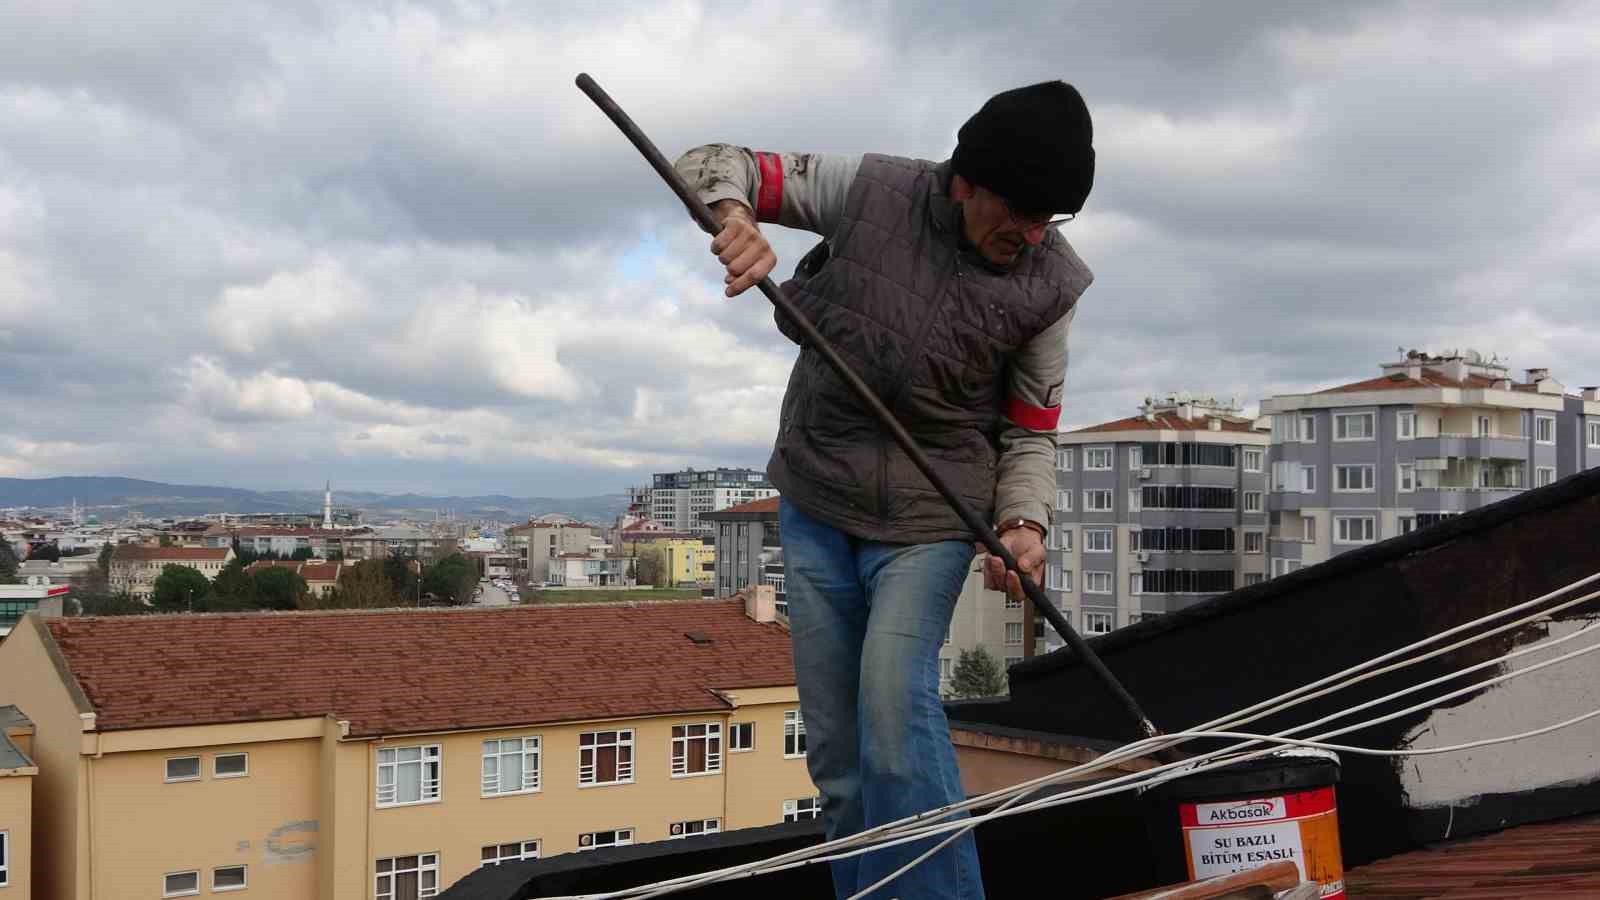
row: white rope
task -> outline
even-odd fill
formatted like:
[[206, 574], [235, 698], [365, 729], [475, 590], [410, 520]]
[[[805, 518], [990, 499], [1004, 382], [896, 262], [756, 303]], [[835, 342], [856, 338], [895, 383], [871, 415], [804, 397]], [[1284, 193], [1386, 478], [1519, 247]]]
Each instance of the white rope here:
[[[563, 897], [555, 900], [618, 900], [630, 897], [657, 897], [727, 879], [768, 873], [852, 856], [921, 839], [947, 831], [958, 831], [940, 844], [857, 896], [861, 896], [895, 878], [984, 821], [1133, 789], [1148, 781], [1150, 785], [1275, 752], [1270, 748], [1240, 755], [1239, 750], [1263, 742], [1314, 745], [1321, 739], [1362, 729], [1595, 650], [1600, 644], [1432, 699], [1407, 709], [1300, 742], [1284, 737], [1529, 653], [1543, 651], [1583, 633], [1579, 632], [1489, 660], [1271, 736], [1212, 729], [1253, 721], [1369, 679], [1416, 664], [1465, 645], [1551, 615], [1599, 596], [1599, 590], [1436, 650], [1375, 671], [1366, 670], [1443, 639], [1539, 605], [1566, 592], [1600, 580], [1600, 572], [1537, 598], [1476, 619], [1187, 731], [1146, 739], [1119, 748], [1096, 760], [979, 797], [929, 811], [843, 838], [764, 860], [609, 893]], [[1192, 740], [1217, 736], [1242, 737], [1246, 742], [1178, 763], [1172, 763], [1014, 807], [1018, 802], [1047, 786], [1087, 775], [1129, 759]], [[1381, 751], [1350, 747], [1347, 751], [1399, 756], [1432, 754], [1521, 739], [1572, 725], [1598, 714], [1599, 710], [1545, 729], [1453, 747], [1416, 750]], [[951, 822], [939, 822], [953, 814], [1004, 799], [1004, 805], [985, 814]], [[1164, 775], [1175, 768], [1185, 768], [1183, 773]]]

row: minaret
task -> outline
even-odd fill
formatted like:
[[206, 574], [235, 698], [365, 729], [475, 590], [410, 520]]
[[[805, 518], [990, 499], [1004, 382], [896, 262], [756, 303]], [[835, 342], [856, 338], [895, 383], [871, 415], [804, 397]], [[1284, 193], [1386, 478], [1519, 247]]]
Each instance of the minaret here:
[[333, 525], [331, 494], [331, 481], [325, 483], [325, 492], [323, 514], [323, 528], [331, 530]]

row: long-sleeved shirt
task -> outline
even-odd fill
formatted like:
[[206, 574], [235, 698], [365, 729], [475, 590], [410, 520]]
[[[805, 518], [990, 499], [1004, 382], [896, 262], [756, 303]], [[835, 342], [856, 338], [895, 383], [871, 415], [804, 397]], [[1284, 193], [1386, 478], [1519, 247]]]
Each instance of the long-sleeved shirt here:
[[[727, 144], [708, 144], [688, 151], [675, 162], [675, 169], [707, 205], [731, 198], [761, 213], [762, 220], [813, 232], [831, 239], [844, 214], [850, 187], [861, 162], [860, 155], [796, 153], [774, 154], [781, 168], [782, 195], [763, 197], [761, 166], [754, 150]], [[1024, 424], [1008, 411], [1007, 425], [997, 437], [1000, 452], [995, 500], [997, 521], [1006, 522], [1021, 518], [1049, 527], [1056, 492], [1054, 415], [1047, 426], [1037, 417]], [[1067, 339], [1074, 308], [1018, 350], [1009, 365], [1009, 395], [1023, 409], [1060, 412], [1068, 358]]]

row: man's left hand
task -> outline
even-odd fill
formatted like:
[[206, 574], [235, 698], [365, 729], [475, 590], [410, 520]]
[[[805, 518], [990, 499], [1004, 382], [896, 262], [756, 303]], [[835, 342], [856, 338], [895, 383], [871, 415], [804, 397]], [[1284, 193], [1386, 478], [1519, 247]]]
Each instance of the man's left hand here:
[[[1000, 536], [1001, 542], [1017, 560], [1019, 568], [1038, 584], [1046, 559], [1046, 553], [1042, 538], [1035, 530], [1029, 527], [1017, 527], [1008, 530]], [[985, 587], [992, 590], [1004, 589], [1010, 598], [1020, 600], [1025, 597], [1020, 580], [1014, 572], [1007, 571], [1002, 560], [991, 554], [984, 561], [984, 575]], [[980, 543], [980, 551], [984, 549]]]

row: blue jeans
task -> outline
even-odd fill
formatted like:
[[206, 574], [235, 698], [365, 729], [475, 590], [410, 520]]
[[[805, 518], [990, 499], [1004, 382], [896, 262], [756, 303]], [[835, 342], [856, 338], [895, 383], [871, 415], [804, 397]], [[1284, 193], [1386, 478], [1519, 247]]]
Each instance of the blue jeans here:
[[[826, 834], [831, 840], [965, 798], [938, 688], [938, 658], [956, 602], [974, 557], [973, 544], [962, 540], [903, 546], [857, 539], [809, 516], [785, 501], [780, 503], [780, 523], [790, 623], [810, 774], [821, 795]], [[980, 899], [984, 897], [974, 838], [968, 834], [872, 895], [872, 900]], [[846, 898], [899, 868], [948, 835], [939, 836], [831, 863], [836, 896]]]

